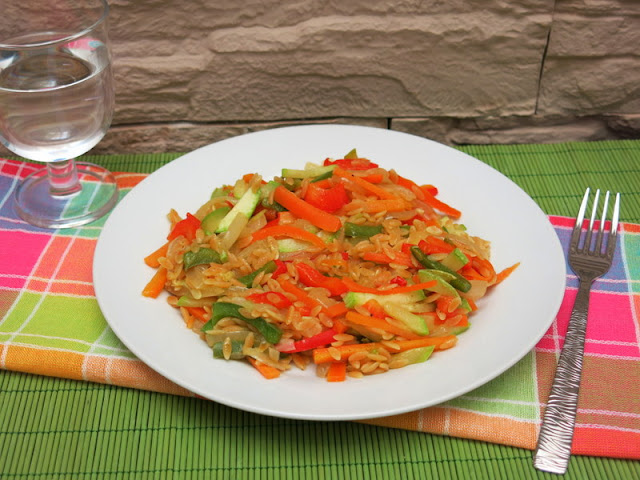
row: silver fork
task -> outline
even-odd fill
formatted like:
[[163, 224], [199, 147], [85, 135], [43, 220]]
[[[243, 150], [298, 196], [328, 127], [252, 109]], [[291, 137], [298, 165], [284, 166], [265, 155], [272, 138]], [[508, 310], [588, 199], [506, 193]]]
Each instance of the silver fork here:
[[605, 225], [610, 193], [606, 192], [602, 214], [594, 245], [593, 236], [600, 191], [596, 190], [589, 226], [583, 242], [581, 242], [585, 214], [591, 190], [587, 188], [582, 201], [571, 237], [568, 257], [570, 266], [579, 278], [579, 287], [556, 372], [543, 420], [534, 457], [534, 467], [540, 470], [558, 474], [565, 474], [569, 462], [573, 437], [583, 359], [590, 291], [592, 282], [607, 272], [610, 268], [616, 243], [620, 206], [620, 193], [616, 194], [611, 226], [605, 242]]

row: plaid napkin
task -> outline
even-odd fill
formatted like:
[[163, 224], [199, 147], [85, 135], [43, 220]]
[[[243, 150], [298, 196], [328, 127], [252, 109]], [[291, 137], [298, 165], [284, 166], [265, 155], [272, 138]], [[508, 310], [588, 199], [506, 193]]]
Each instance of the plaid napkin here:
[[[182, 395], [194, 395], [158, 374], [137, 359], [114, 335], [101, 313], [94, 295], [91, 270], [94, 249], [102, 226], [100, 221], [81, 228], [51, 231], [30, 226], [16, 217], [12, 205], [12, 192], [18, 180], [34, 169], [32, 164], [0, 159], [0, 367], [5, 369], [123, 386]], [[573, 450], [577, 454], [640, 459], [640, 225], [622, 223], [614, 263], [610, 271], [593, 285], [581, 392]], [[577, 279], [567, 266], [567, 290], [558, 316], [536, 347], [512, 368], [484, 386], [446, 403], [410, 413], [366, 421], [373, 424], [481, 440], [531, 449], [535, 447], [542, 411], [547, 399], [577, 288]], [[551, 221], [566, 251], [573, 219], [551, 216]], [[115, 175], [124, 194], [144, 178], [145, 174], [122, 173]]]

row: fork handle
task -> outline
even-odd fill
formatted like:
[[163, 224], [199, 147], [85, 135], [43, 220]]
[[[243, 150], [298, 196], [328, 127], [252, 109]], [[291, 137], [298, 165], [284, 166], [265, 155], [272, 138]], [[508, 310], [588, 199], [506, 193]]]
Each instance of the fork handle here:
[[570, 457], [574, 430], [583, 360], [585, 339], [589, 302], [589, 296], [593, 279], [581, 279], [555, 375], [539, 435], [534, 460], [534, 465], [537, 469], [562, 475], [566, 472]]

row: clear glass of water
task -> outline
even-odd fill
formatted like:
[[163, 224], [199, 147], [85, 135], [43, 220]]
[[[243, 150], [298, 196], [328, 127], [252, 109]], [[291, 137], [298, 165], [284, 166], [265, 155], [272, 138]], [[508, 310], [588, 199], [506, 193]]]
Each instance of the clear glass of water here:
[[26, 159], [46, 163], [46, 167], [37, 170], [25, 178], [15, 188], [14, 203], [17, 213], [27, 222], [44, 228], [62, 228], [79, 226], [100, 218], [114, 206], [118, 198], [118, 190], [113, 175], [102, 167], [73, 160], [79, 155], [86, 153], [100, 141], [110, 126], [114, 105], [114, 92], [107, 29], [108, 3], [104, 0], [20, 0], [16, 2], [4, 2], [0, 19], [0, 141], [12, 152]]

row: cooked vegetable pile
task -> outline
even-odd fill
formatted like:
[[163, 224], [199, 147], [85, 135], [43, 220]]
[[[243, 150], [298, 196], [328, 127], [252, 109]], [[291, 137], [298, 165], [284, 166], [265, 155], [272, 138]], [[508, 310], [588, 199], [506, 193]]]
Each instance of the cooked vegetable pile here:
[[486, 294], [487, 289], [503, 281], [519, 264], [513, 265], [497, 273], [489, 259], [489, 242], [469, 234], [458, 220], [462, 213], [441, 200], [434, 185], [419, 185], [358, 155], [355, 149], [341, 159], [326, 159], [322, 165], [308, 164], [303, 170], [283, 168], [281, 176], [265, 182], [259, 174], [248, 174], [234, 184], [216, 188], [207, 202], [183, 218], [173, 209], [168, 215], [170, 230], [165, 244], [144, 259], [156, 272], [142, 293], [154, 298], [166, 289], [168, 304], [180, 311], [185, 323], [210, 345], [214, 357], [230, 361], [247, 361], [266, 378], [273, 379], [293, 367], [304, 369], [315, 363], [317, 374], [333, 382], [375, 374], [425, 361], [435, 352], [455, 346], [459, 335], [468, 329], [478, 300]]

